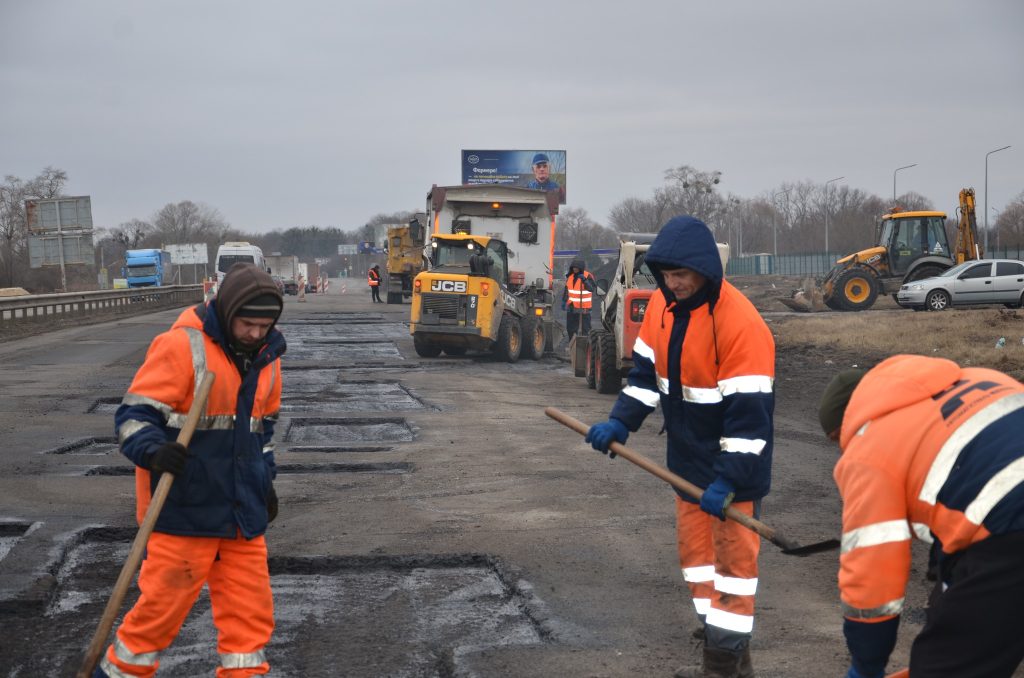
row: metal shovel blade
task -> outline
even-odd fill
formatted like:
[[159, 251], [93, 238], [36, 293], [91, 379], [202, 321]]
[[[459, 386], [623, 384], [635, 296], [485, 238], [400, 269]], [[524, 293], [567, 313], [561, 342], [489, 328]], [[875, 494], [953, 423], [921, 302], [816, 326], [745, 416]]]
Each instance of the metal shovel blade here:
[[818, 553], [835, 550], [839, 548], [841, 544], [840, 540], [834, 539], [827, 540], [807, 545], [784, 548], [782, 552], [787, 555], [801, 556], [806, 556]]

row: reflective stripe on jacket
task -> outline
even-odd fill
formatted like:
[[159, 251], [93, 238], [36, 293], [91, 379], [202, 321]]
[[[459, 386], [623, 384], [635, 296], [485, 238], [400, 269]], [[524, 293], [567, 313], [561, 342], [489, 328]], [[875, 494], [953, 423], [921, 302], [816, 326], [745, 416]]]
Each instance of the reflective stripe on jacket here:
[[196, 307], [183, 311], [170, 330], [155, 338], [115, 416], [115, 426], [122, 451], [136, 466], [137, 518], [141, 523], [156, 484], [156, 475], [143, 468], [148, 456], [166, 441], [175, 440], [183, 425], [199, 382], [208, 370], [216, 375], [209, 399], [189, 447], [190, 454], [183, 474], [175, 479], [155, 529], [159, 532], [187, 536], [233, 537], [239, 529], [247, 539], [264, 533], [267, 525], [266, 498], [276, 472], [271, 439], [280, 408], [281, 382], [280, 355], [286, 350], [283, 336], [274, 328], [244, 378], [223, 347], [225, 339], [219, 327], [213, 299], [205, 309], [199, 308], [205, 317], [201, 320]]
[[843, 614], [852, 621], [879, 622], [894, 618], [902, 611], [906, 585], [910, 574], [912, 537], [941, 544], [941, 554], [952, 554], [992, 535], [1024, 530], [1024, 449], [1020, 442], [1020, 431], [1024, 429], [1024, 385], [1004, 374], [989, 369], [963, 368], [945, 359], [903, 355], [888, 358], [866, 374], [858, 386], [845, 413], [840, 438], [843, 454], [833, 473], [843, 500], [843, 531], [839, 578]]
[[[688, 312], [673, 313], [660, 290], [652, 296], [633, 350], [634, 366], [611, 414], [634, 431], [661, 400], [668, 437], [668, 468], [703, 489], [721, 475], [736, 487], [735, 501], [757, 500], [769, 492], [773, 436], [772, 424], [775, 345], [770, 331], [750, 301], [724, 279], [714, 305], [706, 302]], [[681, 353], [678, 357], [678, 371], [670, 375], [670, 343], [675, 323], [680, 323]]]
[[369, 286], [374, 287], [379, 286], [380, 282], [380, 274], [376, 271], [374, 269], [370, 269], [368, 273], [368, 282]]
[[594, 284], [592, 276], [588, 270], [576, 275], [570, 274], [567, 279], [565, 291], [568, 305], [579, 309], [588, 310], [592, 308], [592, 288]]

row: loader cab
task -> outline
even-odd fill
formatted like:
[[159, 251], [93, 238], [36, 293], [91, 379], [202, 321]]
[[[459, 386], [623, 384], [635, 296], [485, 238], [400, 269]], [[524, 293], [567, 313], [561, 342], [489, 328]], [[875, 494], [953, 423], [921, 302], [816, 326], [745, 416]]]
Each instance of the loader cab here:
[[503, 241], [491, 238], [478, 238], [466, 235], [448, 235], [433, 237], [430, 244], [430, 256], [431, 270], [468, 275], [476, 275], [489, 277], [507, 286], [509, 281], [507, 245]]
[[887, 249], [891, 274], [902, 274], [907, 272], [915, 261], [927, 256], [950, 258], [950, 248], [945, 229], [946, 214], [939, 212], [898, 212], [883, 216], [879, 226], [879, 234], [878, 245]]

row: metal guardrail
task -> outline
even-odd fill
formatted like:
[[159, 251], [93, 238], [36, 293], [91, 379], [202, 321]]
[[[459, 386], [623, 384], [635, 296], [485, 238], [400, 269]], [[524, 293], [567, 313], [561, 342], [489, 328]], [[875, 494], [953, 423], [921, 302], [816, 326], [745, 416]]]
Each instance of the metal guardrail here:
[[31, 322], [43, 322], [56, 319], [86, 318], [98, 315], [136, 315], [166, 308], [183, 307], [203, 300], [203, 285], [179, 285], [172, 286], [36, 295], [26, 295], [11, 297], [0, 297], [0, 324]]

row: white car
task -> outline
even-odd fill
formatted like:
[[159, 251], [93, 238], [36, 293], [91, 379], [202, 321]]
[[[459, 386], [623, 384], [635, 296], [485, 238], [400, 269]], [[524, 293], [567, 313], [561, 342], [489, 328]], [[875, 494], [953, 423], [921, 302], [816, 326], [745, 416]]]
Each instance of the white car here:
[[987, 304], [1002, 304], [1010, 308], [1020, 308], [1024, 302], [1024, 261], [1005, 259], [968, 261], [957, 265], [934, 277], [913, 281], [903, 285], [897, 294], [896, 299], [899, 305], [916, 310], [927, 310], [940, 311], [952, 306]]

